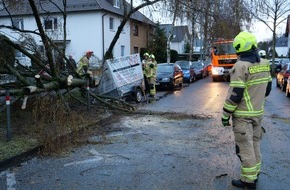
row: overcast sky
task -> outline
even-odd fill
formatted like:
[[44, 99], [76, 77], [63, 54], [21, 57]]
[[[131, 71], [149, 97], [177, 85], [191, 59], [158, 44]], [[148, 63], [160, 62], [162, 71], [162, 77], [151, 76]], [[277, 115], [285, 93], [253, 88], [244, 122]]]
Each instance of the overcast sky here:
[[[258, 42], [263, 41], [270, 41], [272, 38], [272, 32], [265, 24], [261, 22], [256, 22], [258, 23], [254, 24], [253, 25], [250, 32], [252, 32], [256, 37]], [[169, 16], [160, 15], [160, 8], [157, 10], [149, 10], [149, 9], [145, 7], [145, 8], [140, 10], [141, 12], [153, 21], [155, 22], [159, 21], [162, 24], [172, 24], [172, 20], [170, 20]], [[287, 20], [286, 20], [278, 26], [276, 30], [276, 34], [277, 34], [279, 38], [281, 35], [285, 33], [286, 29], [286, 24]], [[133, 0], [134, 3], [140, 2], [140, 0]]]
[[[258, 22], [253, 28], [252, 32], [254, 33], [257, 38], [257, 40], [258, 42], [263, 41], [268, 41], [272, 39], [272, 35], [273, 35], [271, 30], [263, 23], [262, 22]], [[277, 31], [276, 33], [278, 36], [279, 37], [283, 34], [285, 34], [286, 28], [286, 21], [282, 23], [277, 27]]]

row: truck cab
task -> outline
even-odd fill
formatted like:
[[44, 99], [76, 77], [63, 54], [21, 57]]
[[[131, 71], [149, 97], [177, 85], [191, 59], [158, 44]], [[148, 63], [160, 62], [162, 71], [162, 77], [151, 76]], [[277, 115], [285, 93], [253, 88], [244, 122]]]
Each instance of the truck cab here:
[[211, 56], [212, 68], [211, 72], [213, 81], [218, 81], [219, 79], [223, 79], [228, 80], [229, 78], [229, 72], [230, 70], [237, 61], [237, 55], [233, 46], [233, 40], [220, 40], [218, 41], [213, 43], [212, 46]]

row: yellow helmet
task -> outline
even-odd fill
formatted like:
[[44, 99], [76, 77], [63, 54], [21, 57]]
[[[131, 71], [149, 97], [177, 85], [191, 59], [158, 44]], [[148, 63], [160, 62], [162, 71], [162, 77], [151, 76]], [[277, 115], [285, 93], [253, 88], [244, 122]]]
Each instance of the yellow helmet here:
[[152, 53], [150, 56], [151, 59], [155, 59], [155, 57]]
[[244, 31], [242, 32], [240, 32], [234, 39], [233, 46], [235, 49], [237, 54], [238, 53], [245, 52], [250, 50], [252, 49], [256, 49], [257, 47], [257, 42], [256, 37], [252, 34], [248, 32]]
[[147, 56], [149, 57], [149, 52], [148, 54], [147, 52], [143, 54], [144, 57]]

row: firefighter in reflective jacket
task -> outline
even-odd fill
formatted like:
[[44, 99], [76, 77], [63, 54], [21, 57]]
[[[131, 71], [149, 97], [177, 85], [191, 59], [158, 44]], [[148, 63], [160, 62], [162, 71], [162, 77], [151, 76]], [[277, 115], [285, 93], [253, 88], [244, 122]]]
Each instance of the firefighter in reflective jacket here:
[[142, 63], [142, 67], [144, 78], [145, 86], [145, 90], [147, 94], [149, 91], [149, 86], [147, 76], [148, 71], [147, 64], [148, 60], [149, 62], [149, 55], [150, 57], [149, 53], [145, 52], [147, 53], [144, 53]]
[[145, 75], [146, 75], [148, 81], [149, 91], [149, 95], [150, 97], [154, 97], [156, 93], [156, 87], [155, 89], [156, 79], [156, 74], [157, 62], [155, 61], [155, 57], [152, 53], [149, 57], [149, 58], [145, 66], [145, 71], [146, 71]]
[[87, 51], [85, 55], [82, 57], [78, 63], [77, 70], [76, 70], [78, 74], [82, 76], [83, 75], [87, 73], [87, 70], [89, 66], [89, 60], [93, 54], [93, 51]]
[[272, 79], [270, 73], [270, 67], [265, 59], [261, 59], [257, 51], [257, 45], [256, 38], [253, 34], [246, 32], [240, 32], [235, 38], [233, 44], [237, 54], [239, 55], [239, 59], [230, 71], [230, 78], [231, 80], [230, 85], [226, 99], [224, 103], [223, 110], [222, 122], [224, 126], [230, 126], [230, 117], [232, 117], [233, 130], [235, 138], [236, 149], [236, 153], [241, 162], [241, 175], [239, 180], [232, 180], [232, 185], [241, 188], [256, 189], [256, 184], [260, 172], [262, 159], [260, 149], [260, 142], [263, 131], [261, 124], [262, 116], [264, 112], [264, 105], [265, 99], [269, 94], [271, 90], [271, 83]]

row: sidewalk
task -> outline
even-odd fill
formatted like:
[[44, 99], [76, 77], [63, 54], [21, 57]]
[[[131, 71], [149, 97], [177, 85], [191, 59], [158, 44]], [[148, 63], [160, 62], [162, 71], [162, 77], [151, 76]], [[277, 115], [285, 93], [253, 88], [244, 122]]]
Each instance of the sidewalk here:
[[[28, 156], [34, 155], [39, 152], [42, 148], [43, 145], [39, 142], [38, 143], [37, 139], [27, 135], [29, 135], [30, 134], [26, 134], [27, 136], [23, 135], [15, 134], [12, 133], [12, 140], [8, 142], [7, 143], [6, 132], [6, 128], [0, 128], [0, 171], [2, 171], [14, 165], [16, 165], [24, 161], [30, 157]], [[152, 98], [146, 97], [142, 103], [133, 105], [137, 107], [141, 107], [144, 103], [151, 103], [155, 101], [157, 101], [166, 95], [171, 92], [163, 91], [159, 91], [158, 93], [157, 91], [155, 98]], [[96, 120], [92, 121], [94, 125], [100, 125], [108, 120], [109, 117], [111, 117], [111, 113], [110, 115], [104, 115], [98, 118], [94, 118], [98, 120]], [[89, 125], [87, 126], [91, 125], [93, 124], [87, 124]]]

